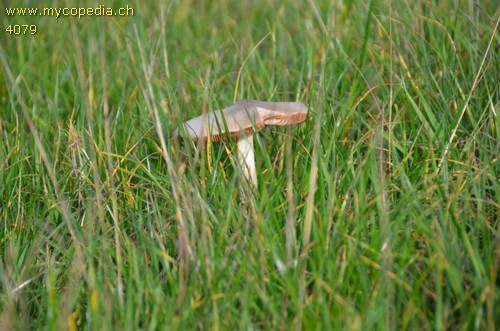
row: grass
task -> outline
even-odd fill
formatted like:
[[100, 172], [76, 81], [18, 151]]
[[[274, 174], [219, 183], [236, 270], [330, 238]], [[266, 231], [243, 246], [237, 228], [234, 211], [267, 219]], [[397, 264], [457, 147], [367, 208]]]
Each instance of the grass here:
[[[71, 18], [5, 16], [2, 3], [0, 40], [0, 329], [77, 329], [220, 329], [495, 330], [500, 324], [500, 247], [499, 116], [500, 72], [498, 27], [500, 12], [493, 1], [343, 2], [318, 1], [188, 1], [147, 4], [134, 0], [109, 3], [116, 8], [127, 4], [135, 9], [135, 16]], [[302, 101], [310, 107], [308, 121], [291, 128], [267, 128], [255, 135], [259, 187], [243, 202], [237, 193], [241, 180], [230, 152], [235, 144], [202, 144], [168, 139], [180, 122], [245, 98], [279, 101]], [[3, 31], [10, 24], [37, 24], [37, 35], [13, 36]], [[34, 6], [30, 1], [18, 1], [8, 6]]]

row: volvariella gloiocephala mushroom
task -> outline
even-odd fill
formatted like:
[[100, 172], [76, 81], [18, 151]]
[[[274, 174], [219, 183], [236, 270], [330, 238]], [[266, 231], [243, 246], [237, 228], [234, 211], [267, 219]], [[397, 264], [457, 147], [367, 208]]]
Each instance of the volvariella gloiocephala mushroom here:
[[257, 186], [253, 138], [253, 134], [267, 126], [282, 126], [300, 123], [306, 120], [308, 111], [307, 107], [303, 103], [295, 102], [266, 102], [251, 100], [242, 100], [222, 110], [216, 110], [194, 118], [184, 123], [181, 128], [176, 129], [173, 134], [174, 138], [179, 136], [188, 137], [196, 141], [205, 141], [209, 139], [216, 141], [226, 140], [230, 136], [236, 140], [238, 152], [237, 157], [239, 164], [246, 179], [255, 186]]

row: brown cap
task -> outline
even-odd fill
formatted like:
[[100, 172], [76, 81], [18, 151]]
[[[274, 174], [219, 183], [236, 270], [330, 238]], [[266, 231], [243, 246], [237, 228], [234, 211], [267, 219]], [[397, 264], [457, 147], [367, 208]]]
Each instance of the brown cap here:
[[[260, 130], [267, 125], [275, 125], [280, 126], [293, 124], [303, 122], [307, 117], [308, 108], [302, 103], [296, 102], [264, 102], [252, 100], [242, 100], [222, 110], [216, 110], [189, 120], [183, 124], [185, 133], [182, 133], [196, 141], [206, 141], [210, 136], [212, 141], [219, 141], [227, 138], [226, 129], [226, 124], [229, 135], [234, 138]], [[179, 134], [179, 129], [175, 129], [173, 136], [175, 139]]]

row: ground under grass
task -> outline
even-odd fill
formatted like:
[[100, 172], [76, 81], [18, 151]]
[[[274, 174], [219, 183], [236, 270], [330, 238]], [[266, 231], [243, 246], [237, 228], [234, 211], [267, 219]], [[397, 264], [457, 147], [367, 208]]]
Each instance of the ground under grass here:
[[[96, 330], [216, 329], [459, 330], [493, 330], [500, 325], [500, 234], [499, 129], [500, 61], [498, 28], [500, 12], [493, 1], [227, 1], [172, 1], [153, 3], [132, 0], [107, 3], [114, 8], [128, 5], [136, 9], [132, 17], [51, 17], [5, 16], [5, 3], [0, 5], [0, 297], [0, 329]], [[234, 144], [201, 144], [169, 138], [180, 122], [246, 98], [277, 101], [302, 101], [310, 107], [307, 121], [291, 128], [266, 128], [255, 136], [259, 189], [252, 190], [242, 181], [233, 156]], [[9, 35], [5, 30], [10, 24], [37, 24], [36, 35]], [[52, 6], [89, 6], [88, 1], [66, 2]], [[15, 1], [8, 6], [35, 6], [32, 1]], [[240, 186], [247, 190], [245, 200], [239, 193]]]

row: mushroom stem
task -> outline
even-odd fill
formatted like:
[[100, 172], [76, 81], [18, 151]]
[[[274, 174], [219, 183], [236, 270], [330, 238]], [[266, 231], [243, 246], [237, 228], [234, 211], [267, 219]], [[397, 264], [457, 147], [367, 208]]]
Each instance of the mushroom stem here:
[[238, 159], [239, 165], [245, 177], [253, 186], [253, 187], [257, 187], [257, 183], [254, 151], [253, 134], [246, 134], [238, 139], [237, 143], [238, 155]]

